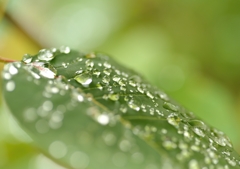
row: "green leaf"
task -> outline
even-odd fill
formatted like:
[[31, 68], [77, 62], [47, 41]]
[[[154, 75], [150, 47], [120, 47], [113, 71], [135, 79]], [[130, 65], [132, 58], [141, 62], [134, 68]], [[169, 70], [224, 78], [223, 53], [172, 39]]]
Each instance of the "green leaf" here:
[[226, 135], [206, 124], [180, 105], [176, 103], [162, 91], [151, 85], [135, 72], [120, 65], [103, 53], [92, 53], [86, 54], [72, 51], [67, 47], [61, 47], [60, 49], [42, 50], [34, 56], [25, 55], [22, 61], [5, 65], [3, 73], [4, 85], [4, 98], [10, 110], [24, 129], [33, 139], [36, 145], [41, 148], [44, 153], [55, 161], [64, 166], [75, 169], [89, 168], [94, 169], [103, 168], [107, 169], [118, 168], [130, 169], [134, 168], [141, 169], [175, 168], [184, 169], [196, 169], [215, 168], [219, 169], [238, 168], [240, 159]]

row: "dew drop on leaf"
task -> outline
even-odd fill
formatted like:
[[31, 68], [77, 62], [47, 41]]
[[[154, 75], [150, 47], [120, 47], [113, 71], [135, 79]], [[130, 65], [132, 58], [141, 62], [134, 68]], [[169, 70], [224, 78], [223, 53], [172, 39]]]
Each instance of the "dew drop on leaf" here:
[[163, 107], [168, 110], [170, 110], [176, 112], [179, 110], [177, 106], [169, 102], [164, 102]]
[[128, 103], [129, 107], [134, 110], [139, 111], [140, 109], [140, 107], [138, 103], [134, 100], [130, 100]]
[[38, 55], [38, 59], [42, 61], [49, 61], [53, 59], [54, 58], [54, 54], [49, 50], [45, 49], [41, 49], [43, 50], [40, 50]]
[[88, 72], [84, 72], [80, 74], [75, 76], [74, 78], [77, 82], [81, 84], [85, 87], [87, 87], [91, 84], [92, 80], [92, 77], [90, 73]]

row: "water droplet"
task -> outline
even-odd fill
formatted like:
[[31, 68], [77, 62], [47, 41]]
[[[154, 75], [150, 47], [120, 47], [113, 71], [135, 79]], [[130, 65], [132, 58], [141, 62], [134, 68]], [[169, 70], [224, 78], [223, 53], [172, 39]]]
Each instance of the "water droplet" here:
[[154, 115], [154, 108], [150, 108], [149, 111], [150, 111], [150, 115]]
[[169, 102], [164, 102], [163, 107], [168, 110], [170, 110], [176, 112], [179, 110], [178, 106], [175, 105]]
[[111, 74], [112, 70], [107, 68], [106, 67], [103, 71], [103, 73], [107, 75], [108, 76]]
[[47, 78], [52, 79], [54, 79], [57, 73], [57, 71], [52, 65], [48, 63], [39, 62], [35, 62], [31, 64], [38, 70], [40, 75]]
[[31, 63], [32, 59], [32, 56], [28, 54], [24, 54], [23, 57], [22, 61], [27, 64], [30, 63]]
[[49, 50], [45, 49], [41, 49], [43, 50], [40, 50], [38, 55], [38, 59], [44, 61], [51, 61], [54, 57], [53, 53]]
[[105, 76], [102, 78], [102, 82], [106, 84], [109, 84], [110, 80], [109, 76]]
[[114, 75], [113, 77], [113, 81], [117, 82], [121, 79], [118, 75]]
[[8, 81], [6, 85], [6, 89], [9, 93], [10, 92], [14, 91], [15, 87], [15, 85], [14, 81]]
[[168, 140], [164, 141], [163, 141], [162, 145], [164, 145], [162, 146], [168, 150], [174, 149], [177, 148], [177, 144], [172, 141]]
[[143, 94], [144, 92], [144, 90], [139, 86], [138, 85], [137, 89], [139, 92]]
[[47, 133], [49, 130], [48, 122], [44, 119], [41, 119], [37, 121], [35, 125], [35, 127], [37, 131], [38, 132], [42, 134]]
[[132, 147], [130, 142], [127, 140], [122, 140], [119, 144], [120, 151], [121, 150], [124, 152], [130, 151], [131, 147]]
[[200, 169], [199, 165], [197, 160], [193, 159], [191, 160], [190, 160], [188, 165], [189, 167], [189, 169]]
[[15, 64], [11, 64], [10, 63], [9, 68], [8, 70], [11, 75], [16, 75], [18, 73], [18, 69], [13, 65]]
[[119, 100], [119, 94], [114, 93], [110, 93], [108, 96], [109, 99], [113, 101], [115, 101]]
[[60, 52], [63, 53], [67, 54], [70, 53], [71, 50], [70, 49], [68, 46], [61, 46], [60, 48]]
[[79, 91], [75, 90], [74, 89], [72, 95], [74, 99], [75, 99], [79, 102], [80, 102], [84, 101], [84, 97], [83, 96]]
[[204, 122], [203, 122], [199, 120], [192, 120], [190, 121], [189, 122], [190, 126], [191, 124], [191, 128], [194, 132], [195, 133], [200, 136], [203, 137], [205, 137], [204, 131], [208, 128], [207, 127]]
[[83, 169], [87, 167], [88, 167], [90, 160], [88, 156], [86, 156], [88, 155], [84, 153], [79, 151], [77, 151], [73, 153], [70, 158], [70, 163], [73, 168], [78, 169]]
[[126, 86], [126, 79], [123, 78], [119, 80], [118, 83], [120, 86]]
[[134, 110], [139, 111], [140, 109], [140, 107], [138, 103], [136, 103], [138, 102], [134, 100], [130, 100], [128, 103], [129, 107]]
[[228, 145], [226, 146], [232, 147], [232, 144], [230, 140], [224, 133], [219, 131], [215, 129], [214, 129], [212, 130], [211, 131], [211, 136], [210, 134], [211, 138], [219, 145], [224, 146]]
[[134, 152], [136, 153], [133, 153], [131, 157], [134, 163], [141, 164], [144, 160], [144, 155], [143, 154], [139, 152]]
[[104, 89], [103, 88], [103, 86], [98, 82], [96, 85], [96, 87], [100, 90]]
[[74, 78], [77, 82], [81, 84], [85, 87], [87, 87], [91, 84], [92, 80], [92, 76], [88, 73], [90, 72], [83, 72], [80, 74], [75, 76]]
[[129, 85], [133, 86], [131, 87], [136, 87], [137, 85], [137, 83], [135, 81], [131, 80], [129, 80]]
[[120, 90], [122, 91], [126, 91], [126, 87], [122, 86], [120, 86]]
[[122, 113], [126, 113], [127, 111], [127, 107], [123, 105], [120, 106], [120, 110]]
[[23, 113], [23, 115], [24, 119], [28, 122], [32, 122], [36, 120], [37, 118], [36, 109], [34, 108], [30, 108], [26, 109]]
[[112, 157], [112, 161], [115, 166], [120, 167], [124, 167], [125, 166], [127, 162], [127, 158], [125, 154], [123, 153], [117, 152], [119, 153], [115, 153]]
[[2, 75], [4, 79], [9, 80], [10, 80], [12, 76], [11, 75], [10, 73], [6, 72], [2, 72]]
[[58, 159], [62, 158], [66, 155], [67, 151], [67, 148], [65, 144], [61, 141], [55, 141], [51, 143], [48, 150], [49, 150], [49, 152], [54, 158]]
[[171, 113], [167, 118], [168, 123], [176, 127], [178, 127], [179, 124], [181, 120], [177, 114], [173, 113]]
[[104, 62], [104, 64], [103, 64], [105, 68], [111, 68], [111, 64], [107, 63], [109, 62]]
[[106, 114], [100, 114], [97, 118], [97, 120], [100, 124], [105, 125], [107, 125], [110, 121], [109, 116]]
[[146, 94], [149, 98], [154, 99], [154, 96], [148, 91], [147, 90]]
[[91, 58], [96, 58], [96, 56], [94, 52], [92, 52], [88, 54], [87, 53], [86, 58], [93, 59]]
[[87, 59], [85, 63], [88, 68], [92, 68], [94, 66], [94, 62], [89, 59], [88, 60]]
[[96, 75], [98, 78], [101, 73], [101, 72], [96, 69], [93, 70], [93, 75]]
[[162, 92], [158, 91], [157, 93], [156, 91], [156, 96], [160, 98], [165, 101], [169, 101], [169, 97], [167, 96], [168, 95]]
[[115, 135], [111, 132], [104, 132], [102, 136], [103, 139], [106, 145], [111, 146], [115, 144], [117, 139]]
[[48, 100], [44, 102], [42, 106], [43, 111], [51, 111], [53, 108], [53, 103], [50, 101]]

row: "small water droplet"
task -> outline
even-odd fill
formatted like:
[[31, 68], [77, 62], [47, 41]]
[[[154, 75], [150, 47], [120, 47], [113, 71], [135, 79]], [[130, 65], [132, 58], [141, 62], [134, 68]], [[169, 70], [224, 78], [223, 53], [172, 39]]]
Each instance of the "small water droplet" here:
[[164, 145], [162, 146], [168, 150], [174, 149], [177, 148], [177, 144], [172, 141], [168, 140], [164, 141], [163, 141], [162, 145]]
[[158, 91], [156, 92], [156, 96], [160, 98], [164, 101], [169, 101], [169, 97], [167, 96], [168, 95], [162, 92]]
[[9, 93], [10, 92], [14, 91], [15, 87], [15, 85], [14, 81], [8, 81], [6, 85], [6, 89]]
[[93, 52], [92, 52], [88, 54], [87, 53], [86, 58], [87, 58], [91, 59], [96, 58], [96, 54]]
[[103, 73], [107, 75], [108, 76], [111, 74], [112, 70], [107, 68], [106, 67], [103, 71]]
[[127, 111], [127, 107], [123, 105], [120, 106], [120, 110], [122, 113], [126, 113]]
[[96, 75], [98, 78], [101, 73], [99, 70], [96, 69], [93, 70], [93, 75]]
[[120, 90], [122, 91], [126, 91], [126, 87], [124, 86], [120, 86]]
[[13, 63], [10, 63], [9, 65], [9, 69], [8, 70], [11, 75], [16, 75], [18, 72], [18, 70]]
[[150, 111], [150, 115], [154, 115], [154, 108], [150, 108], [149, 111]]
[[70, 53], [71, 50], [70, 49], [68, 46], [61, 46], [60, 48], [60, 52], [63, 53], [67, 54]]
[[111, 68], [111, 64], [107, 63], [109, 62], [104, 62], [104, 64], [103, 64], [105, 68]]
[[103, 90], [103, 86], [98, 82], [96, 85], [96, 86], [99, 90]]
[[138, 85], [137, 89], [139, 92], [143, 94], [144, 92], [144, 90], [139, 86]]
[[92, 68], [94, 66], [94, 62], [89, 59], [88, 60], [87, 59], [85, 63], [88, 68]]
[[164, 102], [163, 107], [164, 108], [168, 110], [170, 110], [176, 112], [179, 110], [178, 106], [175, 105], [169, 102]]
[[232, 147], [232, 144], [230, 140], [224, 133], [219, 131], [215, 129], [214, 129], [212, 130], [211, 131], [211, 136], [210, 134], [211, 138], [219, 145], [224, 146], [228, 145], [226, 146]]
[[147, 91], [146, 94], [149, 98], [154, 99], [154, 96], [150, 93], [152, 92]]
[[167, 118], [168, 123], [176, 127], [178, 127], [179, 124], [181, 120], [177, 114], [173, 113], [171, 113]]
[[113, 77], [113, 81], [117, 82], [121, 79], [118, 75], [114, 75]]
[[67, 153], [67, 148], [65, 144], [61, 141], [57, 141], [59, 140], [52, 142], [49, 147], [48, 150], [49, 152], [54, 158], [59, 159], [64, 157]]
[[134, 110], [139, 111], [140, 109], [140, 107], [138, 103], [136, 103], [138, 102], [134, 100], [130, 100], [128, 103], [129, 107]]
[[88, 167], [90, 160], [87, 154], [84, 153], [79, 151], [77, 151], [73, 153], [70, 158], [70, 163], [73, 168], [78, 169], [86, 169], [84, 168]]
[[133, 86], [131, 87], [136, 87], [137, 85], [137, 83], [135, 81], [131, 80], [129, 80], [129, 85]]
[[109, 116], [106, 114], [101, 114], [97, 117], [97, 121], [102, 125], [107, 125], [110, 121]]
[[87, 87], [91, 84], [92, 80], [92, 76], [88, 73], [90, 72], [84, 72], [86, 71], [82, 72], [81, 74], [75, 76], [74, 78], [77, 82], [81, 84], [85, 87]]
[[28, 122], [32, 122], [36, 120], [37, 118], [36, 109], [34, 108], [30, 108], [26, 109], [23, 113], [23, 115], [24, 119]]
[[193, 159], [191, 160], [190, 160], [188, 165], [189, 167], [189, 169], [200, 169], [199, 165], [197, 160]]
[[41, 49], [43, 50], [40, 50], [38, 55], [38, 59], [44, 61], [51, 61], [54, 57], [53, 53], [49, 50], [45, 49]]
[[108, 96], [109, 99], [113, 101], [115, 101], [119, 100], [119, 94], [114, 93], [110, 93]]
[[22, 61], [27, 64], [30, 63], [31, 63], [32, 59], [32, 56], [28, 54], [24, 54], [23, 57]]
[[126, 86], [126, 80], [124, 79], [120, 79], [118, 82], [119, 85], [122, 86]]
[[109, 76], [105, 76], [102, 78], [102, 82], [106, 84], [109, 84], [110, 80], [110, 77]]

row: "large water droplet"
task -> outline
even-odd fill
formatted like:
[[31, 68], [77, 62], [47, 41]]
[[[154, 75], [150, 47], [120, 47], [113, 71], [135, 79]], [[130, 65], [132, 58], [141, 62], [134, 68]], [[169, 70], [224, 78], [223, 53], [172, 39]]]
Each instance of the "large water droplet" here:
[[50, 61], [54, 58], [54, 54], [49, 50], [45, 49], [41, 49], [43, 50], [40, 50], [38, 55], [38, 59], [44, 61]]
[[164, 102], [163, 107], [168, 110], [170, 110], [176, 112], [179, 110], [178, 106], [175, 105], [169, 102]]
[[202, 137], [205, 137], [205, 133], [204, 133], [207, 128], [207, 127], [204, 122], [203, 122], [199, 120], [192, 120], [190, 121], [189, 122], [190, 126], [191, 124], [191, 129], [198, 135]]
[[224, 146], [228, 145], [226, 146], [232, 147], [232, 144], [230, 140], [224, 133], [219, 131], [215, 129], [213, 129], [212, 131], [211, 129], [211, 133], [210, 137], [219, 145]]
[[32, 59], [32, 56], [28, 54], [24, 54], [23, 57], [22, 61], [24, 61], [22, 62], [29, 64], [27, 63], [31, 63]]
[[88, 73], [90, 72], [83, 72], [80, 74], [75, 76], [74, 78], [77, 82], [81, 84], [85, 87], [87, 87], [91, 84], [92, 80], [92, 76]]
[[47, 78], [52, 79], [54, 79], [56, 77], [57, 71], [52, 65], [48, 63], [39, 62], [35, 62], [31, 64], [38, 70], [40, 75]]
[[168, 123], [176, 127], [178, 127], [179, 124], [181, 120], [177, 114], [173, 113], [171, 114], [167, 117], [167, 119]]

